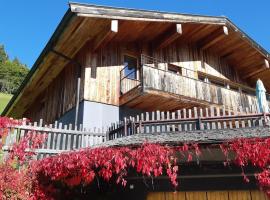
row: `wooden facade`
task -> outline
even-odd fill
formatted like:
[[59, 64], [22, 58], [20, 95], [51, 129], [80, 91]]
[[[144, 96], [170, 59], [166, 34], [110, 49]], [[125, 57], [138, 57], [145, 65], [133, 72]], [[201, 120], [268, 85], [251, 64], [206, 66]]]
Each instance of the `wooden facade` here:
[[252, 190], [240, 190], [236, 191], [230, 190], [232, 191], [198, 191], [178, 192], [157, 192], [149, 193], [147, 196], [147, 200], [266, 200], [268, 199], [264, 193], [260, 191]]
[[[120, 72], [124, 67], [123, 55], [132, 55], [138, 59], [138, 64], [143, 72], [144, 78], [133, 81], [128, 79], [122, 80], [130, 83], [123, 83], [128, 87], [127, 91], [137, 86], [142, 81], [145, 88], [151, 88], [157, 91], [152, 97], [162, 98], [162, 93], [172, 93], [188, 99], [193, 98], [194, 106], [200, 105], [205, 106], [209, 104], [226, 105], [231, 108], [240, 106], [245, 107], [252, 106], [256, 107], [256, 100], [254, 95], [242, 94], [238, 91], [226, 89], [224, 84], [223, 88], [214, 84], [209, 83], [205, 83], [199, 79], [200, 72], [209, 76], [217, 78], [224, 82], [234, 82], [247, 87], [248, 83], [241, 80], [236, 70], [216, 55], [202, 51], [200, 56], [199, 50], [190, 45], [185, 44], [171, 45], [167, 48], [158, 51], [154, 51], [150, 43], [139, 45], [135, 43], [120, 43], [112, 42], [95, 52], [92, 51], [91, 45], [87, 43], [79, 52], [76, 58], [82, 66], [81, 75], [83, 81], [81, 85], [81, 100], [87, 100], [117, 106], [124, 105], [126, 100], [120, 94]], [[34, 103], [24, 112], [23, 116], [35, 120], [41, 118], [50, 123], [57, 119], [75, 106], [76, 96], [76, 88], [79, 66], [71, 62], [69, 62], [40, 95], [36, 99]], [[152, 55], [154, 59], [161, 60], [158, 67], [146, 65], [141, 66], [141, 54]], [[162, 62], [165, 60], [183, 70], [183, 76], [168, 72], [168, 65]], [[139, 96], [137, 100], [140, 100], [144, 107], [147, 107], [147, 102]], [[183, 101], [182, 105], [177, 101], [178, 108], [187, 106]], [[158, 109], [158, 106], [145, 110], [149, 111]], [[163, 110], [171, 110], [171, 108], [164, 107]], [[139, 106], [138, 109], [146, 109]], [[165, 86], [160, 84], [164, 82]]]
[[[150, 141], [156, 142], [156, 134], [163, 132], [179, 135], [179, 141], [185, 141], [190, 137], [200, 138], [204, 135], [211, 141], [215, 140], [217, 135], [210, 136], [205, 133], [214, 133], [218, 129], [223, 132], [223, 137], [232, 136], [229, 129], [236, 129], [240, 135], [241, 131], [254, 128], [264, 130], [267, 115], [257, 114], [257, 105], [254, 88], [258, 77], [264, 82], [266, 89], [270, 90], [269, 54], [229, 20], [223, 17], [212, 17], [193, 15], [188, 15], [86, 5], [71, 3], [68, 11], [38, 59], [24, 83], [4, 111], [4, 115], [16, 118], [28, 117], [33, 121], [43, 120], [43, 124], [56, 124], [48, 127], [42, 127], [41, 133], [49, 133], [49, 141], [45, 149], [63, 151], [91, 146], [89, 137], [96, 138], [97, 143], [107, 140], [133, 135], [151, 136]], [[222, 178], [219, 190], [215, 190], [210, 187], [201, 191], [195, 189], [173, 193], [167, 191], [153, 192], [147, 189], [146, 200], [210, 200], [214, 199], [227, 200], [267, 200], [261, 192], [248, 189], [244, 190], [238, 185], [237, 190], [223, 188]], [[73, 125], [63, 127], [66, 134], [63, 134], [62, 124], [54, 122], [71, 112], [78, 114], [80, 107], [83, 113], [82, 117], [99, 121], [110, 119], [107, 115], [127, 117], [128, 113], [134, 115], [122, 123], [114, 125], [106, 135], [82, 131], [84, 125], [80, 126], [81, 135], [78, 135], [78, 125], [76, 121], [68, 121], [74, 125], [76, 130], [71, 130]], [[18, 133], [24, 132], [27, 128], [18, 128]], [[86, 108], [85, 102], [93, 103]], [[216, 110], [209, 109], [216, 105]], [[113, 119], [110, 123], [117, 121]], [[130, 146], [134, 143], [132, 139]]]
[[[23, 115], [23, 116], [32, 120], [38, 121], [39, 119], [43, 119], [45, 123], [52, 123], [58, 119], [71, 109], [74, 108], [76, 102], [77, 80], [79, 73], [81, 73], [80, 76], [84, 77], [83, 71], [82, 73], [77, 65], [72, 63], [68, 63], [63, 69], [52, 81], [48, 86], [35, 100], [31, 106], [27, 107], [27, 109]], [[80, 90], [83, 95], [83, 85]], [[82, 94], [80, 98], [82, 99]]]
[[[228, 108], [256, 106], [254, 94], [250, 87], [254, 88], [257, 78], [261, 78], [268, 90], [270, 86], [270, 82], [266, 76], [270, 74], [268, 53], [261, 47], [257, 45], [230, 21], [221, 17], [211, 17], [175, 14], [123, 9], [92, 6], [71, 3], [70, 8], [38, 60], [25, 83], [6, 108], [3, 114], [18, 118], [27, 117], [33, 120], [43, 118], [46, 123], [52, 123], [77, 106], [79, 101], [89, 101], [118, 107], [123, 106], [142, 111], [161, 110], [175, 110], [180, 108], [205, 107], [213, 104], [219, 106], [227, 106]], [[131, 80], [122, 73], [124, 68], [124, 56], [130, 56], [137, 60], [136, 78]], [[145, 55], [159, 61], [153, 65], [144, 65], [140, 55]], [[81, 78], [80, 88], [78, 93], [78, 78]], [[170, 100], [171, 104], [165, 104]], [[79, 99], [75, 96], [79, 94]]]

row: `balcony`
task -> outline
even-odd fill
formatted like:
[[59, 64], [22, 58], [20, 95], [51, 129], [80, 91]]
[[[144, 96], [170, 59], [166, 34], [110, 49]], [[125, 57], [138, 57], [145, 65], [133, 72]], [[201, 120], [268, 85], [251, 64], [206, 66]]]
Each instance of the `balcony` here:
[[[203, 107], [215, 106], [222, 107], [226, 109], [248, 109], [252, 112], [257, 112], [257, 103], [254, 89], [237, 83], [231, 82], [224, 83], [224, 86], [199, 80], [198, 77], [199, 72], [183, 68], [179, 66], [175, 66], [165, 62], [160, 62], [152, 58], [142, 55], [141, 67], [138, 71], [132, 73], [138, 73], [138, 79], [130, 78], [131, 72], [124, 77], [122, 69], [121, 74], [121, 88], [120, 105], [124, 105], [128, 107], [147, 111], [158, 110], [164, 111], [182, 109], [182, 108]], [[167, 70], [170, 65], [172, 70]]]

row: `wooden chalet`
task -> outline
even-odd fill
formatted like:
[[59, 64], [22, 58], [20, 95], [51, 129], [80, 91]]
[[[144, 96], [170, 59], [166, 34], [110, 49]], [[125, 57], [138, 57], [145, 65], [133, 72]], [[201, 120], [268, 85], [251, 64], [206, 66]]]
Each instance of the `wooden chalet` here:
[[[145, 140], [173, 145], [182, 141], [194, 141], [205, 144], [218, 144], [224, 140], [239, 137], [270, 137], [264, 114], [258, 114], [255, 90], [256, 81], [261, 78], [268, 92], [270, 88], [270, 71], [269, 66], [270, 54], [247, 35], [226, 17], [216, 17], [108, 7], [76, 3], [70, 3], [69, 8], [53, 35], [35, 63], [22, 85], [4, 110], [3, 115], [15, 118], [28, 118], [35, 122], [42, 118], [46, 125], [55, 123], [79, 125], [89, 128], [109, 126], [114, 122], [121, 120], [124, 122], [111, 126], [106, 136], [98, 134], [99, 139], [104, 146], [134, 145], [143, 143]], [[209, 155], [199, 166], [194, 160], [194, 166], [183, 166], [184, 174], [180, 192], [174, 195], [167, 179], [161, 176], [155, 188], [146, 187], [142, 182], [142, 178], [130, 177], [130, 184], [126, 189], [112, 188], [105, 193], [90, 194], [97, 199], [118, 199], [203, 200], [267, 199], [258, 189], [253, 179], [249, 184], [244, 184], [241, 172], [236, 167], [226, 171], [219, 153], [212, 149], [213, 154]], [[83, 142], [83, 138], [93, 136], [87, 132], [78, 137], [78, 132], [69, 131], [70, 138], [79, 137], [66, 144], [65, 150], [86, 147]], [[54, 133], [48, 136], [51, 142], [47, 147], [57, 145], [56, 139], [61, 137], [62, 132], [56, 128]], [[54, 132], [46, 127], [40, 131]], [[251, 168], [247, 173], [254, 174], [255, 169]]]
[[256, 80], [260, 77], [268, 91], [270, 87], [269, 53], [260, 46], [227, 18], [223, 17], [202, 16], [108, 7], [74, 3], [70, 3], [70, 7], [48, 43], [38, 58], [27, 77], [4, 111], [3, 115], [18, 118], [26, 117], [34, 121], [41, 118], [47, 123], [51, 123], [57, 120], [65, 123], [82, 124], [86, 127], [97, 127], [106, 126], [124, 117], [147, 111], [173, 111], [181, 108], [206, 107], [213, 105], [228, 109], [247, 108], [256, 112], [257, 106], [254, 89]]

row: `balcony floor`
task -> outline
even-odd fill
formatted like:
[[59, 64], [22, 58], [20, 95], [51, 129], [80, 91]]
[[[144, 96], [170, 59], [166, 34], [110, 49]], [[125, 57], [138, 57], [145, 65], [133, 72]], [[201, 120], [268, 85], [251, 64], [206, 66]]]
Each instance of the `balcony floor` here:
[[[193, 99], [185, 96], [178, 95], [166, 92], [149, 89], [145, 89], [143, 93], [142, 89], [140, 87], [136, 87], [123, 95], [120, 98], [120, 106], [124, 105], [130, 108], [132, 108], [147, 111], [152, 111], [156, 110], [165, 111], [172, 111], [184, 108], [202, 107], [201, 108], [210, 106], [209, 102], [202, 101], [197, 99]], [[210, 104], [216, 106], [220, 106], [222, 105]]]

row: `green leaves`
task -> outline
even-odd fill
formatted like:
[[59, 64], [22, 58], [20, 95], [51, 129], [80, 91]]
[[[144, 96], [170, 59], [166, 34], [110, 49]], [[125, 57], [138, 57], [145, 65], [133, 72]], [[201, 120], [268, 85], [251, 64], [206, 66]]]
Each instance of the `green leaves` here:
[[20, 62], [18, 58], [15, 58], [13, 61], [9, 59], [7, 53], [6, 53], [3, 45], [0, 45], [0, 92], [14, 94], [26, 76], [29, 71], [29, 70], [26, 66], [21, 63]]

